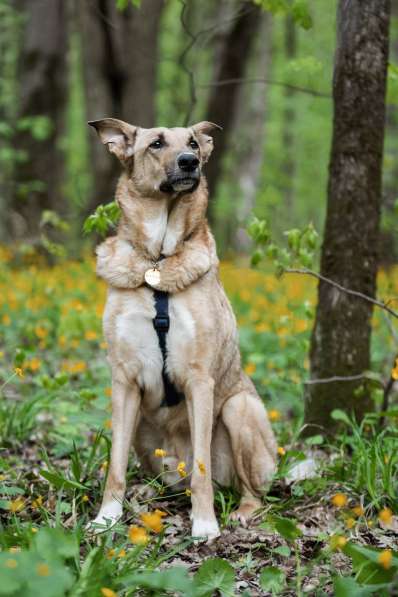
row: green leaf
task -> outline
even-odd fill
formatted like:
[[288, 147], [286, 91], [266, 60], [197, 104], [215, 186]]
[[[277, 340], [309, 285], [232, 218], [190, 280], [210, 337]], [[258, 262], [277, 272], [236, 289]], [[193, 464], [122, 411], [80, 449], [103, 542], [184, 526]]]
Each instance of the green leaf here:
[[364, 597], [371, 594], [374, 591], [371, 589], [361, 587], [352, 577], [348, 577], [336, 576], [333, 581], [334, 583], [334, 597]]
[[268, 591], [274, 593], [279, 593], [283, 588], [286, 582], [285, 573], [277, 567], [267, 567], [261, 572], [260, 579], [260, 586], [264, 591]]
[[301, 27], [306, 30], [311, 29], [313, 25], [313, 20], [309, 11], [308, 3], [301, 0], [297, 0], [293, 5], [291, 11], [292, 16], [295, 23]]
[[192, 582], [189, 577], [185, 568], [179, 567], [173, 567], [166, 570], [158, 571], [141, 571], [134, 574], [128, 575], [120, 579], [124, 586], [131, 588], [132, 587], [139, 587], [157, 590], [178, 591], [185, 595], [192, 594]]
[[331, 414], [331, 416], [334, 420], [343, 422], [350, 426], [352, 425], [352, 424], [348, 416], [345, 412], [340, 409], [334, 409]]
[[294, 520], [283, 517], [272, 517], [271, 520], [276, 530], [285, 540], [289, 541], [293, 541], [302, 535], [301, 531], [296, 525]]
[[199, 597], [205, 597], [213, 595], [215, 590], [219, 590], [221, 594], [230, 596], [233, 592], [235, 577], [234, 569], [232, 567], [227, 561], [220, 558], [212, 558], [204, 562], [196, 573], [194, 578], [195, 594]]
[[378, 560], [381, 550], [362, 546], [349, 542], [343, 549], [345, 554], [351, 557], [354, 571], [357, 573], [356, 577], [359, 583], [372, 585], [388, 583], [392, 581], [398, 569], [398, 556], [394, 552], [390, 568], [386, 569], [382, 567]]
[[273, 551], [273, 553], [277, 554], [283, 557], [290, 557], [291, 551], [289, 547], [284, 545], [276, 547]]
[[71, 489], [78, 489], [87, 490], [87, 487], [77, 482], [68, 479], [56, 473], [53, 473], [47, 470], [41, 469], [39, 474], [44, 477], [48, 481], [58, 489], [64, 488]]

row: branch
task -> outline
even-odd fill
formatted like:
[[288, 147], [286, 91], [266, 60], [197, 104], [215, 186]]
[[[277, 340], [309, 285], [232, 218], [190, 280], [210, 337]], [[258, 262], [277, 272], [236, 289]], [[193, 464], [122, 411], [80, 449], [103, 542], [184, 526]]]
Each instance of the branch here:
[[393, 317], [398, 319], [398, 313], [392, 309], [385, 303], [381, 301], [368, 296], [358, 291], [353, 290], [349, 289], [330, 279], [312, 270], [305, 268], [285, 268], [284, 272], [288, 273], [292, 273], [308, 275], [313, 277], [324, 282], [333, 286], [343, 292], [349, 295], [358, 297], [384, 310], [389, 313]]
[[266, 78], [253, 78], [249, 79], [243, 78], [232, 78], [219, 81], [209, 82], [211, 83], [199, 85], [198, 88], [203, 88], [216, 87], [237, 84], [237, 83], [244, 84], [265, 83], [283, 87], [295, 91], [312, 95], [312, 96], [329, 99], [332, 99], [332, 95], [314, 90], [275, 80]]
[[[333, 376], [329, 378], [313, 379], [308, 380], [304, 381], [304, 385], [308, 385], [328, 383], [339, 382], [351, 381], [355, 381], [363, 379], [368, 379], [372, 381], [378, 381], [365, 373], [360, 373], [362, 374], [358, 374], [350, 376]], [[378, 382], [383, 386], [382, 382]]]

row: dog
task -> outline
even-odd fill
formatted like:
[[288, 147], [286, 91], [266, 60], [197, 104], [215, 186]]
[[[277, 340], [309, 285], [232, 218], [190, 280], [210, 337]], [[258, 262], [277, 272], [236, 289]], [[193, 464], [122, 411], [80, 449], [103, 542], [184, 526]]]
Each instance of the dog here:
[[[237, 486], [241, 495], [240, 505], [231, 517], [244, 525], [261, 505], [261, 496], [269, 486], [276, 468], [276, 443], [266, 410], [252, 382], [242, 369], [238, 341], [236, 320], [219, 278], [216, 247], [206, 219], [208, 192], [202, 168], [209, 158], [213, 147], [212, 133], [219, 127], [209, 122], [201, 122], [188, 128], [140, 128], [117, 119], [106, 118], [88, 123], [96, 129], [101, 141], [122, 163], [124, 170], [116, 188], [116, 200], [122, 212], [116, 236], [108, 239], [97, 248], [97, 272], [109, 286], [103, 322], [112, 376], [112, 446], [109, 470], [101, 508], [93, 523], [102, 524], [113, 523], [121, 517], [126, 485], [126, 473], [131, 442], [144, 469], [155, 475], [163, 473], [166, 484], [190, 484], [192, 511], [192, 536], [213, 541], [220, 533], [214, 509], [213, 480], [224, 486]], [[166, 335], [166, 350], [162, 353], [154, 323], [157, 312], [155, 297], [156, 292], [168, 297], [169, 329]], [[181, 400], [173, 405], [167, 404], [165, 375]], [[164, 450], [162, 459], [155, 455], [158, 449]]]

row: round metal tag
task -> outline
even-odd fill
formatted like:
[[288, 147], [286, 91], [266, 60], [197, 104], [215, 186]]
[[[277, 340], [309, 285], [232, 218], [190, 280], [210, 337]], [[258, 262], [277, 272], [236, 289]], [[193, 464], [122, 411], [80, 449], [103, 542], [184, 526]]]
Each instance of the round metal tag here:
[[144, 277], [145, 277], [145, 281], [151, 286], [155, 286], [159, 283], [161, 278], [159, 270], [154, 268], [153, 268], [146, 270]]

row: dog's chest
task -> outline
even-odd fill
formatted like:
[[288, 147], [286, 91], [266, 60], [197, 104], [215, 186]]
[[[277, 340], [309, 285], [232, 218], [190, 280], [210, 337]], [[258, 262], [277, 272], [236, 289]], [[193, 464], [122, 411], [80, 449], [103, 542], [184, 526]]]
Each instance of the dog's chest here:
[[[144, 401], [151, 407], [159, 405], [163, 399], [164, 393], [162, 377], [163, 359], [158, 337], [153, 324], [153, 320], [156, 314], [153, 292], [149, 289], [145, 288], [124, 295], [122, 305], [117, 290], [111, 291], [104, 317], [104, 328], [106, 336], [114, 335], [113, 343], [116, 360], [122, 367], [128, 376], [134, 377], [143, 391]], [[173, 380], [184, 380], [188, 372], [189, 363], [195, 352], [196, 331], [197, 325], [188, 303], [184, 300], [183, 293], [169, 297], [169, 309], [170, 325], [166, 340], [167, 357], [166, 362], [166, 369]]]
[[154, 213], [148, 213], [143, 224], [146, 248], [149, 254], [156, 258], [161, 254], [167, 255], [171, 255], [175, 252], [176, 248], [184, 233], [183, 223], [177, 219], [169, 216], [169, 209], [167, 203], [163, 203]]

